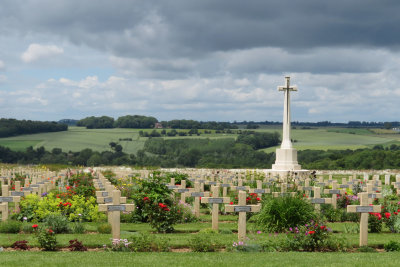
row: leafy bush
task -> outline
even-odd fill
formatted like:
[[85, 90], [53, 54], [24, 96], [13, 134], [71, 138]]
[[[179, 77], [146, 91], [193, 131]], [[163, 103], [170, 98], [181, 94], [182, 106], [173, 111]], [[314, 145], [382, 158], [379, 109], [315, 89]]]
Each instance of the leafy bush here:
[[105, 223], [98, 225], [97, 230], [99, 233], [104, 234], [110, 234], [112, 230], [112, 228], [110, 224], [108, 223]]
[[85, 233], [86, 230], [84, 224], [83, 224], [80, 222], [76, 222], [72, 224], [71, 229], [72, 233], [77, 234], [81, 234]]
[[67, 247], [71, 250], [69, 251], [87, 251], [87, 247], [86, 247], [81, 243], [83, 242], [81, 242], [76, 239], [72, 240], [69, 241], [69, 246]]
[[167, 239], [158, 239], [153, 235], [141, 233], [128, 238], [131, 243], [129, 245], [130, 250], [134, 252], [166, 252], [170, 251], [170, 248]]
[[211, 240], [210, 235], [206, 234], [195, 234], [191, 239], [189, 245], [193, 252], [213, 252], [216, 250], [217, 244]]
[[21, 229], [22, 227], [22, 231], [25, 233], [33, 233], [35, 229], [32, 227], [32, 224], [24, 223], [23, 222]]
[[57, 234], [62, 233], [68, 233], [70, 230], [68, 223], [69, 223], [68, 219], [64, 216], [60, 214], [50, 214], [44, 219], [44, 223]]
[[17, 241], [13, 243], [11, 247], [18, 250], [29, 250], [30, 247], [28, 245], [28, 241], [26, 240], [20, 240], [22, 241]]
[[382, 230], [383, 224], [382, 217], [380, 213], [370, 213], [370, 215], [368, 217], [368, 224], [369, 232], [374, 233], [380, 233]]
[[17, 221], [11, 220], [7, 220], [9, 221], [1, 222], [0, 225], [0, 233], [10, 233], [14, 234], [19, 233], [21, 229], [22, 223]]
[[388, 243], [384, 245], [385, 252], [386, 251], [388, 252], [393, 251], [400, 251], [400, 242], [393, 241], [389, 241]]
[[311, 220], [316, 220], [317, 216], [314, 209], [313, 205], [306, 200], [298, 197], [285, 196], [287, 197], [272, 198], [268, 198], [264, 200], [261, 212], [255, 216], [256, 228], [264, 230], [267, 232], [280, 232], [284, 231], [290, 227], [294, 228], [295, 227], [300, 225], [304, 225]]
[[14, 214], [12, 218], [22, 221], [25, 219], [27, 221], [43, 221], [49, 214], [61, 214], [67, 217], [71, 221], [105, 221], [106, 215], [98, 211], [98, 207], [95, 196], [86, 198], [81, 195], [74, 195], [64, 201], [55, 193], [51, 192], [46, 196], [42, 198], [33, 194], [27, 196], [22, 199], [20, 203], [20, 213]]
[[53, 230], [49, 228], [48, 228], [43, 227], [39, 229], [37, 233], [37, 237], [40, 247], [44, 249], [46, 251], [55, 251], [57, 248], [57, 243], [56, 236]]
[[173, 225], [182, 220], [182, 214], [179, 207], [176, 202], [171, 196], [171, 192], [164, 183], [164, 179], [155, 171], [152, 176], [145, 180], [138, 180], [137, 182], [138, 186], [135, 193], [132, 196], [137, 208], [135, 209], [134, 216], [141, 219], [141, 221], [150, 223], [151, 227], [159, 232], [172, 232], [174, 229]]

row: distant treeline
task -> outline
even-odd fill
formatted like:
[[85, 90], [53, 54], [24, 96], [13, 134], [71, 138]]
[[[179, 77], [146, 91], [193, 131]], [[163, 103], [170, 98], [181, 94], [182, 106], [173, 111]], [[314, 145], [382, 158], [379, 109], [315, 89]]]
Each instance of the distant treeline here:
[[[275, 153], [266, 153], [255, 150], [249, 145], [241, 143], [229, 138], [223, 139], [186, 139], [166, 140], [159, 138], [151, 138], [146, 141], [144, 148], [135, 154], [127, 154], [116, 147], [111, 151], [96, 152], [89, 149], [85, 149], [79, 152], [64, 152], [57, 147], [48, 152], [42, 147], [35, 149], [29, 147], [25, 152], [13, 151], [0, 145], [0, 161], [4, 163], [35, 164], [60, 164], [89, 166], [112, 165], [128, 165], [142, 167], [154, 166], [165, 167], [193, 167], [216, 168], [270, 168], [275, 160]], [[400, 146], [393, 145], [385, 149], [378, 145], [372, 149], [344, 150], [331, 150], [325, 151], [307, 150], [298, 152], [298, 159], [303, 168], [311, 170], [324, 169], [336, 170], [349, 169], [400, 169]]]
[[145, 116], [139, 115], [128, 115], [117, 118], [119, 119], [115, 120], [114, 118], [106, 116], [97, 117], [91, 116], [77, 121], [76, 125], [85, 127], [89, 129], [114, 128], [137, 128], [142, 129], [160, 127], [164, 128], [181, 129], [211, 129], [216, 130], [233, 129], [237, 129], [238, 127], [228, 122], [218, 122], [212, 121], [206, 122], [202, 122], [191, 120], [177, 120], [165, 121], [159, 122], [156, 118], [152, 117]]
[[26, 120], [6, 119], [2, 118], [0, 121], [0, 137], [7, 137], [20, 135], [25, 134], [30, 134], [46, 132], [51, 132], [64, 131], [68, 130], [68, 125], [64, 124], [60, 124], [56, 122], [48, 122], [36, 121]]

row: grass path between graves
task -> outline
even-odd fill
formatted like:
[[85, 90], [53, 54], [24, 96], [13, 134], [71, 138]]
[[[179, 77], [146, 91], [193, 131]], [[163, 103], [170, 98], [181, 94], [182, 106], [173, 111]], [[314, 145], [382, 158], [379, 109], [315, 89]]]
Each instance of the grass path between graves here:
[[151, 253], [107, 252], [0, 252], [0, 265], [3, 266], [67, 266], [95, 266], [99, 267], [104, 266], [210, 266], [386, 266], [400, 266], [400, 252], [386, 253], [301, 253], [297, 252], [281, 253]]

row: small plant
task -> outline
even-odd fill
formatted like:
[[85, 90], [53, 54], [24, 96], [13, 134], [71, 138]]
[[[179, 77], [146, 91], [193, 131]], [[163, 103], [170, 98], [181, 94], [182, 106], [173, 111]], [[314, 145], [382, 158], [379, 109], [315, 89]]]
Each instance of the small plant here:
[[112, 226], [108, 223], [102, 223], [104, 224], [100, 224], [97, 228], [97, 231], [102, 234], [110, 234], [112, 230]]
[[62, 233], [67, 233], [70, 231], [69, 227], [69, 223], [68, 219], [64, 216], [60, 214], [50, 214], [44, 219], [44, 223], [57, 234]]
[[232, 246], [231, 251], [242, 252], [258, 252], [262, 251], [262, 249], [261, 245], [253, 243], [246, 243], [242, 241], [238, 241], [240, 242], [233, 242]]
[[400, 251], [400, 242], [393, 241], [389, 241], [388, 243], [384, 245], [384, 247], [385, 251], [389, 252], [394, 251]]
[[111, 251], [130, 251], [129, 245], [132, 243], [127, 240], [128, 239], [111, 239], [112, 242], [111, 247]]
[[44, 249], [46, 251], [55, 251], [57, 248], [57, 242], [55, 232], [50, 228], [45, 228], [43, 227], [37, 231], [37, 237], [40, 247]]
[[211, 241], [210, 236], [211, 235], [201, 234], [195, 234], [190, 241], [189, 246], [192, 250], [194, 252], [214, 252], [216, 249], [216, 244]]
[[28, 245], [28, 241], [26, 240], [20, 240], [22, 241], [17, 241], [13, 243], [11, 247], [18, 250], [29, 250], [30, 247]]
[[359, 233], [360, 226], [358, 225], [360, 224], [352, 225], [348, 224], [344, 224], [344, 233], [348, 233], [353, 234]]
[[382, 215], [379, 213], [370, 213], [370, 214], [368, 217], [368, 222], [369, 232], [374, 233], [380, 233], [382, 230], [383, 223], [382, 219]]
[[158, 239], [153, 236], [148, 234], [141, 233], [131, 237], [129, 240], [131, 242], [129, 246], [130, 250], [134, 252], [166, 252], [170, 251], [170, 246], [169, 248], [168, 240], [163, 238]]
[[377, 252], [374, 248], [367, 246], [360, 246], [362, 247], [358, 248], [358, 251], [361, 252], [366, 252], [368, 253], [373, 252]]
[[12, 220], [10, 220], [0, 223], [0, 233], [10, 233], [14, 234], [19, 233], [21, 228], [22, 224], [21, 222]]
[[33, 225], [28, 223], [23, 223], [21, 228], [24, 233], [33, 233], [35, 229], [31, 226]]
[[76, 223], [72, 224], [71, 231], [75, 234], [81, 234], [85, 233], [86, 230], [84, 224], [83, 224], [79, 222], [74, 222]]
[[200, 233], [209, 234], [218, 234], [218, 231], [214, 229], [210, 228], [204, 228], [206, 229], [202, 229], [198, 232]]
[[71, 250], [69, 251], [87, 251], [87, 247], [86, 247], [81, 243], [83, 242], [81, 242], [76, 239], [72, 240], [69, 241], [69, 246], [67, 247]]

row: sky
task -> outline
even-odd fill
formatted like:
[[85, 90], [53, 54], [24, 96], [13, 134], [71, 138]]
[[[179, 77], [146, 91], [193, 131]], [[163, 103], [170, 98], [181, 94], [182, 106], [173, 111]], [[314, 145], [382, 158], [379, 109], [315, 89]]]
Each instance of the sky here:
[[204, 121], [283, 121], [283, 93], [276, 89], [283, 84], [285, 76], [290, 76], [292, 84], [297, 85], [299, 91], [291, 93], [291, 120], [314, 122], [327, 120], [332, 122], [365, 121], [400, 121], [400, 0], [337, 0], [333, 1], [309, 0], [144, 0], [2, 0], [0, 8], [0, 117], [37, 120], [81, 119], [88, 116], [108, 116], [116, 118], [126, 115], [140, 115], [153, 116], [160, 120], [189, 119]]

